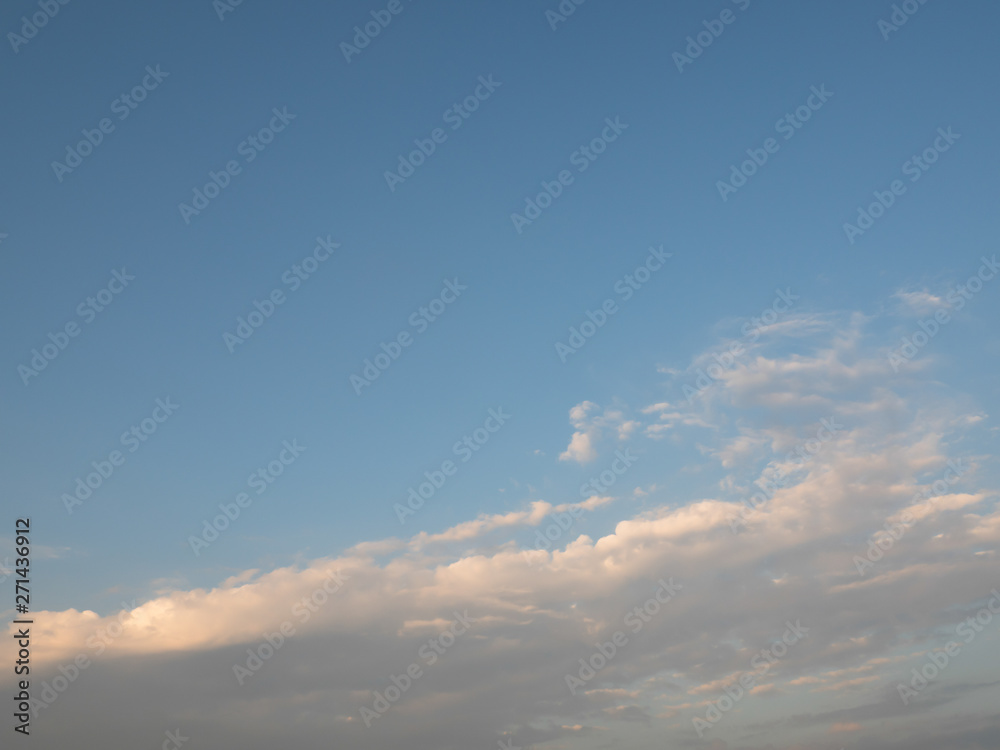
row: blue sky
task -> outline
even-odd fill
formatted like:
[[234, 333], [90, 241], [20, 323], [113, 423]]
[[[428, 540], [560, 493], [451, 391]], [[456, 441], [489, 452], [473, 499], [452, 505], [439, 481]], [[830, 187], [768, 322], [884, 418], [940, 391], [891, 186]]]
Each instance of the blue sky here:
[[[64, 6], [25, 44], [9, 41], [38, 6], [20, 1], [0, 16], [8, 58], [0, 73], [8, 105], [0, 225], [3, 277], [4, 431], [8, 518], [29, 514], [36, 528], [33, 579], [38, 610], [114, 615], [123, 600], [149, 601], [216, 586], [247, 571], [311, 570], [317, 559], [358, 559], [357, 545], [372, 544], [370, 564], [387, 573], [404, 558], [427, 571], [534, 544], [539, 505], [580, 503], [580, 485], [607, 470], [626, 447], [637, 460], [558, 542], [620, 538], [620, 524], [681, 512], [705, 501], [738, 502], [770, 458], [813, 436], [820, 418], [855, 416], [840, 471], [855, 452], [896, 457], [901, 478], [934, 482], [938, 459], [966, 456], [978, 467], [963, 492], [981, 494], [982, 528], [994, 529], [996, 362], [997, 295], [989, 280], [900, 371], [888, 356], [974, 274], [997, 251], [994, 182], [999, 169], [994, 5], [927, 3], [886, 39], [877, 24], [893, 14], [892, 3], [778, 4], [736, 2], [617, 5], [590, 0], [553, 28], [545, 13], [559, 6], [402, 2], [386, 28], [348, 62], [339, 46], [386, 4], [240, 4], [221, 19], [210, 1], [158, 8], [121, 3]], [[508, 731], [541, 747], [597, 746], [597, 735], [634, 748], [671, 722], [662, 706], [596, 734], [524, 729], [594, 723], [578, 705], [555, 719], [512, 705]], [[749, 354], [693, 403], [680, 404], [713, 352], [741, 338]], [[125, 462], [72, 514], [60, 498], [117, 449]], [[554, 347], [610, 297], [618, 311], [565, 363]], [[349, 379], [404, 329], [414, 342], [358, 395]], [[286, 299], [250, 338], [230, 353], [223, 337], [276, 288]], [[243, 491], [254, 500], [208, 548], [194, 553], [189, 539]], [[392, 509], [448, 459], [458, 470], [403, 524]], [[519, 232], [510, 218], [565, 169], [574, 179], [539, 217]], [[843, 228], [896, 179], [906, 191], [852, 244]], [[240, 169], [200, 214], [185, 218], [179, 208], [233, 159]], [[28, 383], [19, 368], [72, 321], [80, 333]], [[779, 148], [724, 201], [717, 185], [771, 137]], [[384, 176], [439, 127], [446, 138], [392, 191]], [[120, 438], [168, 398], [180, 406], [132, 453]], [[759, 711], [764, 722], [830, 707], [787, 691]], [[673, 57], [726, 10], [732, 23], [680, 72]], [[104, 118], [114, 126], [70, 174], [52, 167]], [[287, 440], [305, 448], [259, 496], [247, 477], [281, 455]], [[512, 415], [466, 462], [452, 446], [484, 425], [491, 409]], [[780, 736], [753, 728], [726, 738], [730, 748], [814, 741], [785, 727]], [[615, 287], [660, 247], [671, 258], [627, 299]], [[468, 287], [422, 332], [410, 316], [442, 294], [446, 281]], [[316, 249], [318, 237], [338, 245], [295, 290], [282, 277]], [[968, 584], [995, 561], [996, 537], [984, 532], [954, 546], [981, 562]], [[773, 305], [779, 290], [798, 298], [751, 342], [740, 328]], [[905, 164], [940, 140], [939, 128], [958, 136], [915, 182]], [[135, 278], [95, 315], [76, 312], [123, 270]], [[847, 715], [845, 741], [890, 748], [891, 737]], [[788, 139], [776, 123], [809, 101], [816, 89], [831, 92]], [[287, 113], [284, 128], [248, 162], [245, 140], [275, 120], [274, 110]], [[482, 88], [481, 77], [496, 86], [454, 130], [447, 111]], [[892, 658], [916, 649], [897, 629], [865, 657]], [[608, 119], [622, 128], [583, 172], [578, 150], [608, 131]], [[446, 555], [407, 548], [412, 539], [457, 530]], [[123, 120], [118, 98], [145, 80], [150, 91]], [[961, 699], [995, 734], [996, 718], [974, 692]], [[533, 509], [526, 519], [472, 531], [461, 525]], [[936, 601], [942, 611], [989, 597], [989, 585], [959, 601]], [[499, 730], [487, 711], [465, 741]], [[864, 695], [833, 693], [846, 707], [864, 704]], [[764, 555], [743, 560], [758, 573], [772, 565]], [[949, 735], [937, 747], [975, 748]], [[620, 591], [641, 591], [645, 570]], [[154, 89], [147, 67], [166, 74]]]

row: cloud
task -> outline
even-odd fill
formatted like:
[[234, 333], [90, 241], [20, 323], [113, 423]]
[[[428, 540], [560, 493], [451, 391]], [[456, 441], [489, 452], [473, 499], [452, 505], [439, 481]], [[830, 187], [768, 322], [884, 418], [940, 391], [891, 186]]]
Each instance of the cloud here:
[[876, 675], [871, 676], [855, 678], [838, 682], [834, 684], [817, 688], [815, 692], [836, 691], [841, 691], [855, 688], [861, 686], [880, 681], [880, 677]]
[[898, 291], [893, 294], [893, 299], [897, 301], [896, 310], [897, 314], [908, 316], [918, 316], [934, 313], [937, 309], [946, 308], [950, 306], [943, 296], [933, 294], [925, 288], [920, 290], [908, 291]]
[[[94, 730], [103, 706], [118, 706], [123, 737], [140, 739], [138, 716], [189, 730], [205, 746], [257, 750], [273, 746], [379, 748], [493, 747], [506, 734], [519, 746], [567, 746], [575, 738], [607, 732], [607, 725], [670, 731], [678, 747], [696, 742], [690, 719], [717, 698], [763, 649], [772, 648], [790, 619], [810, 629], [745, 700], [754, 701], [713, 730], [719, 743], [727, 725], [755, 732], [756, 710], [767, 706], [766, 743], [793, 748], [795, 731], [857, 731], [873, 718], [905, 719], [929, 749], [934, 737], [996, 738], [996, 719], [969, 709], [965, 729], [920, 714], [893, 698], [894, 686], [916, 664], [915, 649], [927, 650], [997, 584], [994, 558], [975, 553], [1000, 546], [1000, 517], [994, 495], [973, 470], [936, 503], [920, 505], [921, 520], [860, 579], [852, 561], [888, 518], [914, 505], [913, 496], [931, 487], [949, 460], [969, 460], [982, 423], [969, 419], [968, 400], [932, 381], [894, 379], [876, 343], [863, 344], [863, 318], [848, 317], [844, 327], [797, 339], [788, 351], [759, 350], [749, 364], [721, 379], [711, 396], [686, 408], [714, 426], [710, 431], [675, 420], [676, 429], [698, 430], [715, 469], [704, 486], [659, 482], [664, 504], [621, 514], [614, 526], [592, 536], [568, 531], [551, 550], [522, 551], [516, 535], [554, 513], [608, 506], [611, 497], [557, 505], [538, 500], [510, 512], [489, 514], [407, 539], [372, 540], [301, 566], [241, 572], [208, 589], [170, 588], [140, 604], [116, 627], [120, 615], [73, 609], [36, 613], [32, 660], [40, 685], [81, 652], [94, 662], [44, 715], [48, 747], [66, 746]], [[624, 405], [605, 410], [587, 400], [572, 409], [571, 461], [589, 460], [602, 437], [642, 439], [643, 430], [623, 425], [676, 412], [660, 398], [631, 417]], [[729, 522], [740, 510], [743, 490], [778, 467], [791, 478], [755, 509], [746, 528], [734, 534]], [[565, 679], [619, 630], [628, 638], [582, 691], [571, 692]], [[415, 663], [423, 675], [367, 730], [359, 713]], [[243, 686], [232, 669], [285, 622], [295, 631]], [[803, 461], [791, 462], [786, 453], [814, 437], [820, 418], [838, 418], [846, 427]], [[464, 612], [475, 622], [432, 664], [420, 652]], [[683, 584], [678, 596], [652, 614], [643, 608], [664, 578]], [[945, 706], [962, 667], [955, 666], [923, 706]], [[317, 605], [314, 595], [338, 571], [345, 584]], [[970, 664], [988, 644], [984, 639], [967, 647]], [[892, 747], [888, 733], [865, 747]], [[99, 655], [93, 645], [120, 630]], [[994, 689], [979, 683], [967, 693]]]
[[839, 723], [836, 723], [832, 725], [829, 731], [833, 733], [851, 732], [860, 731], [864, 728], [861, 725], [855, 722], [843, 722]]
[[595, 439], [595, 436], [599, 434], [596, 430], [589, 430], [587, 431], [578, 431], [573, 434], [567, 449], [560, 456], [560, 460], [569, 461], [574, 461], [578, 463], [586, 463], [595, 459], [597, 454], [593, 444]]
[[572, 461], [583, 464], [592, 461], [597, 457], [596, 444], [606, 431], [614, 432], [619, 442], [628, 439], [641, 425], [639, 421], [627, 418], [621, 409], [608, 408], [599, 414], [600, 406], [590, 401], [584, 401], [571, 408], [569, 414], [571, 423], [575, 429], [567, 448], [559, 457], [561, 461]]

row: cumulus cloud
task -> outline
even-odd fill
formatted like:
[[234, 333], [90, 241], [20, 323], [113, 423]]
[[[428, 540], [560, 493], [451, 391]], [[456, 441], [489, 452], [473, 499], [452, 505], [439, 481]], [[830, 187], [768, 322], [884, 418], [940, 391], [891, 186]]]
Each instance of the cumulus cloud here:
[[[205, 746], [257, 750], [274, 746], [378, 748], [495, 747], [504, 736], [520, 747], [568, 747], [575, 741], [648, 725], [668, 732], [676, 746], [733, 747], [744, 730], [774, 748], [827, 747], [814, 738], [832, 733], [863, 739], [872, 723], [883, 727], [865, 747], [894, 748], [893, 732], [916, 747], [970, 748], [972, 732], [986, 744], [998, 735], [996, 716], [971, 713], [962, 727], [904, 706], [893, 689], [941, 633], [967, 617], [998, 583], [992, 553], [1000, 542], [1000, 511], [975, 458], [966, 452], [983, 420], [970, 420], [967, 400], [931, 382], [895, 379], [876, 345], [864, 345], [863, 318], [854, 316], [778, 354], [762, 349], [726, 374], [706, 398], [683, 408], [661, 399], [634, 411], [584, 401], [569, 412], [575, 432], [561, 460], [590, 461], [603, 437], [636, 439], [670, 413], [672, 429], [697, 431], [716, 470], [711, 487], [724, 488], [719, 496], [675, 491], [666, 504], [625, 516], [601, 536], [569, 533], [550, 550], [523, 550], [516, 535], [554, 512], [605, 507], [610, 497], [557, 505], [537, 500], [509, 513], [487, 514], [439, 532], [363, 543], [306, 565], [240, 573], [212, 588], [166, 590], [121, 616], [74, 610], [36, 613], [38, 680], [50, 680], [79, 653], [94, 662], [42, 715], [46, 746], [68, 746], [113, 704], [121, 718], [123, 736], [138, 739], [151, 711], [165, 727], [181, 726]], [[797, 619], [809, 632], [770, 667], [742, 704], [701, 745], [691, 723]], [[887, 521], [907, 508], [920, 519], [861, 577], [853, 562]], [[233, 671], [286, 621], [294, 631], [242, 686]], [[731, 521], [745, 507], [741, 490], [780, 469], [786, 477], [734, 533]], [[580, 691], [571, 690], [566, 679], [620, 630], [626, 640]], [[413, 663], [422, 673], [368, 729], [361, 714]], [[472, 625], [432, 662], [423, 649], [463, 615]], [[956, 459], [970, 467], [946, 493], [915, 503]], [[787, 694], [797, 698], [793, 714], [762, 729], [754, 724], [759, 706], [773, 713]], [[648, 604], [665, 579], [683, 585], [676, 597], [654, 609]], [[812, 449], [820, 419], [838, 419], [845, 427]], [[323, 598], [324, 583], [339, 575], [344, 584]], [[945, 705], [936, 691], [924, 709]], [[92, 645], [117, 632], [100, 654]], [[800, 445], [805, 459], [788, 457]], [[969, 693], [994, 689], [977, 683]]]
[[612, 432], [619, 441], [628, 439], [640, 425], [639, 421], [627, 417], [620, 408], [608, 408], [601, 412], [598, 405], [589, 401], [584, 401], [571, 408], [569, 414], [571, 423], [575, 430], [566, 449], [559, 457], [561, 461], [572, 461], [583, 464], [592, 461], [597, 457], [597, 443], [605, 432]]

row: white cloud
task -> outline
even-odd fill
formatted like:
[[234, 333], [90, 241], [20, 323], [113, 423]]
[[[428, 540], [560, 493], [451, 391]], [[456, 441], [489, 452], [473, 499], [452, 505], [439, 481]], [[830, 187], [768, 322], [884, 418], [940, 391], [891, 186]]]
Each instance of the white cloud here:
[[[169, 717], [196, 716], [207, 736], [234, 736], [249, 750], [270, 747], [281, 732], [289, 746], [314, 746], [321, 737], [352, 748], [490, 746], [506, 731], [524, 747], [563, 742], [614, 721], [669, 722], [679, 745], [694, 740], [689, 715], [706, 707], [684, 696], [714, 699], [791, 620], [799, 619], [810, 631], [770, 672], [754, 696], [795, 694], [818, 715], [834, 694], [849, 694], [853, 706], [882, 706], [884, 686], [909, 672], [912, 648], [954, 622], [997, 585], [994, 557], [976, 553], [1000, 547], [1000, 511], [973, 471], [935, 503], [912, 503], [981, 424], [937, 383], [893, 380], [880, 350], [863, 346], [858, 317], [784, 355], [758, 351], [752, 363], [725, 376], [709, 398], [685, 411], [661, 400], [637, 412], [653, 423], [698, 430], [718, 468], [708, 487], [747, 488], [765, 469], [786, 466], [789, 447], [814, 435], [818, 419], [836, 415], [847, 427], [789, 475], [794, 478], [755, 511], [746, 530], [734, 535], [728, 521], [739, 509], [739, 497], [680, 494], [661, 482], [666, 504], [619, 520], [612, 531], [591, 537], [570, 529], [551, 551], [522, 552], [516, 536], [554, 512], [607, 506], [610, 497], [556, 505], [536, 500], [521, 510], [483, 515], [443, 531], [358, 544], [339, 557], [316, 560], [305, 567], [238, 573], [216, 588], [167, 591], [134, 609], [121, 634], [91, 669], [105, 673], [100, 699], [120, 706], [126, 719], [141, 700]], [[32, 658], [41, 679], [80, 652], [94, 656], [86, 640], [114, 623], [114, 615], [72, 610], [36, 613]], [[575, 432], [563, 460], [591, 461], [605, 432], [617, 440], [631, 420], [624, 407], [603, 410], [586, 400], [569, 412]], [[861, 579], [851, 561], [887, 519], [907, 508], [920, 513], [920, 522]], [[295, 636], [243, 688], [234, 681], [231, 667], [286, 618], [296, 625]], [[629, 641], [579, 696], [569, 693], [564, 676], [617, 628], [629, 632]], [[368, 731], [360, 720], [359, 709], [415, 661], [427, 674]], [[86, 724], [92, 695], [74, 685], [74, 695], [45, 716], [55, 736], [70, 738]], [[418, 657], [420, 646], [464, 610], [478, 621], [438, 663], [429, 666]], [[624, 618], [651, 597], [660, 578], [682, 583], [682, 591], [633, 634]], [[347, 578], [345, 585], [303, 623], [292, 612], [337, 569]], [[156, 679], [166, 670], [183, 674], [192, 688], [183, 695], [168, 692]], [[852, 708], [836, 720], [853, 729]], [[713, 430], [694, 426], [699, 415]], [[910, 727], [926, 726], [912, 713]]]
[[950, 307], [943, 296], [933, 294], [926, 289], [907, 291], [899, 290], [892, 296], [897, 301], [896, 310], [897, 314], [909, 316], [919, 316], [933, 313], [938, 309]]
[[566, 449], [559, 457], [561, 461], [572, 461], [583, 464], [592, 461], [597, 457], [597, 443], [601, 438], [605, 431], [613, 431], [619, 441], [627, 440], [640, 426], [640, 422], [628, 418], [621, 409], [608, 408], [601, 412], [599, 406], [593, 402], [585, 401], [571, 408], [569, 414], [571, 423], [575, 430]]

